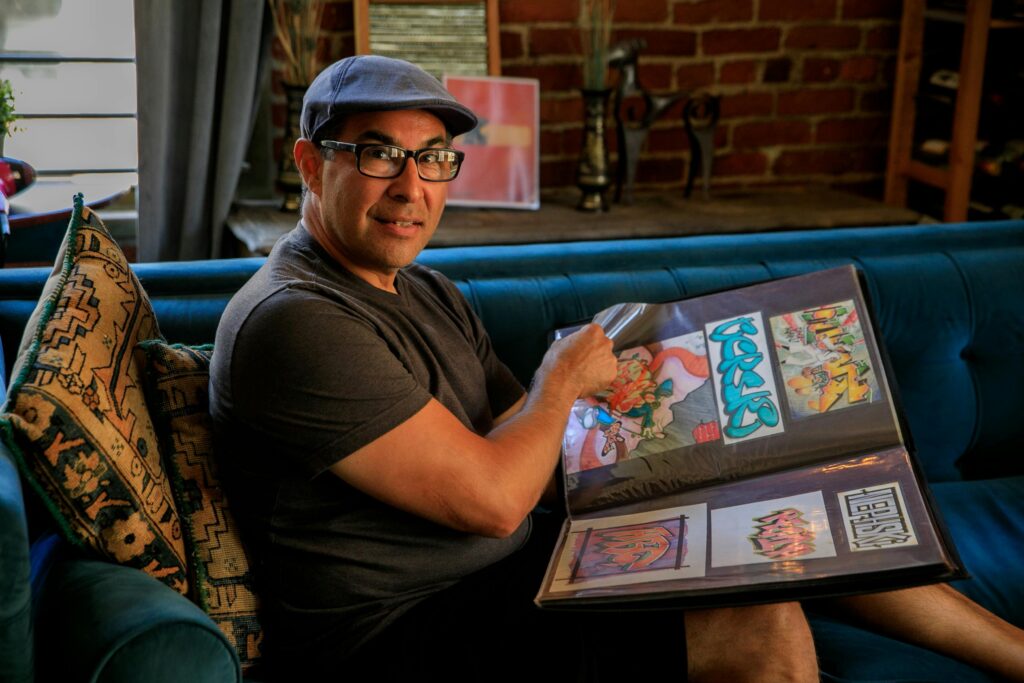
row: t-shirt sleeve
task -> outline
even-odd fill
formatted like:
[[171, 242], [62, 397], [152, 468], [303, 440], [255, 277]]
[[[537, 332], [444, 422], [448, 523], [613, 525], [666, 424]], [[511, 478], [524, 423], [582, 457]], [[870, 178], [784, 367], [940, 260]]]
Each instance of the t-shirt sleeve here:
[[492, 415], [496, 418], [513, 406], [525, 392], [522, 386], [508, 367], [500, 359], [495, 352], [489, 336], [482, 322], [465, 298], [454, 284], [445, 278], [444, 281], [449, 291], [449, 295], [458, 307], [467, 327], [469, 336], [473, 339], [477, 355], [484, 369], [487, 385], [487, 389]]
[[370, 324], [302, 289], [279, 291], [255, 307], [238, 331], [232, 352], [231, 375], [235, 419], [244, 424], [255, 438], [261, 439], [313, 476], [409, 419], [432, 399], [428, 391], [418, 383]]

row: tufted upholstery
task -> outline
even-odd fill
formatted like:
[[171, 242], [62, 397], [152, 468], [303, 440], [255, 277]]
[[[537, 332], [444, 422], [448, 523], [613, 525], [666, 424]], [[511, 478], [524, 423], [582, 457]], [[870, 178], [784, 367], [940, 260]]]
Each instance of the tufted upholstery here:
[[[480, 314], [500, 354], [524, 383], [542, 358], [550, 329], [588, 318], [604, 307], [623, 300], [662, 301], [853, 262], [865, 273], [878, 324], [893, 365], [910, 431], [926, 474], [936, 485], [936, 496], [973, 579], [961, 588], [1006, 618], [1024, 625], [1024, 420], [1014, 418], [1024, 405], [1015, 390], [1024, 380], [1024, 220], [998, 223], [825, 230], [742, 235], [426, 250], [419, 261], [449, 274]], [[213, 341], [216, 323], [227, 300], [262, 262], [259, 258], [195, 263], [139, 264], [135, 269], [150, 296], [161, 329], [169, 341], [195, 344]], [[935, 681], [927, 672], [952, 671], [947, 660], [844, 625], [819, 620], [815, 627], [824, 667], [835, 679], [891, 678], [900, 675]], [[42, 269], [0, 271], [0, 333], [9, 369], [22, 329], [46, 278]], [[13, 506], [14, 519], [20, 503], [3, 477], [4, 454], [0, 452], [0, 505]], [[963, 680], [988, 680], [963, 666], [957, 675]], [[19, 568], [0, 566], [2, 581]], [[0, 562], [19, 562], [2, 549]], [[857, 651], [875, 653], [871, 661], [856, 656]], [[11, 544], [6, 528], [0, 542]]]

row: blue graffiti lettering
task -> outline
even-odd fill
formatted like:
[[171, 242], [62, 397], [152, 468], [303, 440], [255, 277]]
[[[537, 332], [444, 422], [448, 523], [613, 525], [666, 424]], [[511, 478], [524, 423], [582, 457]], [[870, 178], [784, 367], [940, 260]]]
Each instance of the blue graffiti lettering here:
[[[723, 408], [729, 419], [723, 430], [728, 437], [739, 439], [748, 436], [763, 426], [774, 427], [779, 423], [779, 412], [771, 397], [771, 390], [766, 390], [744, 393], [744, 388], [756, 388], [764, 385], [765, 381], [757, 371], [764, 358], [764, 354], [759, 352], [755, 341], [749, 337], [757, 334], [757, 329], [750, 317], [742, 317], [719, 324], [709, 335], [710, 340], [721, 343], [721, 359], [716, 369], [721, 377]], [[743, 424], [748, 412], [755, 417], [755, 421]]]

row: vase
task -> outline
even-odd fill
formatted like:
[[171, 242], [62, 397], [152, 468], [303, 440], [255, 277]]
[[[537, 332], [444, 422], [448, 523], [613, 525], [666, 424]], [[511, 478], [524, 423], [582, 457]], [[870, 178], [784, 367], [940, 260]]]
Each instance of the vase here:
[[277, 188], [283, 195], [282, 211], [292, 212], [297, 211], [301, 203], [302, 179], [294, 160], [293, 150], [295, 142], [300, 136], [300, 122], [303, 98], [307, 89], [307, 85], [299, 85], [284, 83], [283, 87], [285, 92], [287, 108], [280, 162], [278, 169]]
[[577, 170], [577, 184], [583, 194], [576, 209], [593, 212], [609, 210], [605, 194], [611, 182], [606, 141], [606, 115], [611, 89], [593, 90], [583, 88], [582, 93], [585, 108], [584, 115], [584, 132], [581, 153]]

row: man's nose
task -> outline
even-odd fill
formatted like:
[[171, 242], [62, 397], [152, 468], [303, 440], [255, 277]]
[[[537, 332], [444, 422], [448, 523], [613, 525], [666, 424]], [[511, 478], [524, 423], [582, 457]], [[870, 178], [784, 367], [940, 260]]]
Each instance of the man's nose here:
[[393, 179], [388, 189], [388, 195], [395, 199], [411, 202], [419, 201], [423, 194], [423, 181], [419, 176], [416, 160], [411, 157], [407, 157], [403, 160], [404, 166], [401, 174]]

